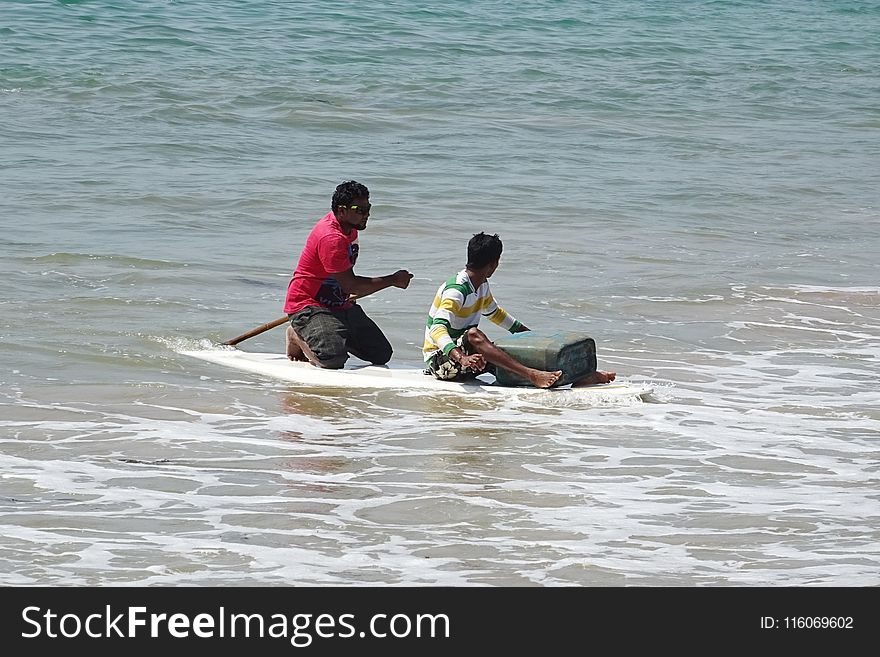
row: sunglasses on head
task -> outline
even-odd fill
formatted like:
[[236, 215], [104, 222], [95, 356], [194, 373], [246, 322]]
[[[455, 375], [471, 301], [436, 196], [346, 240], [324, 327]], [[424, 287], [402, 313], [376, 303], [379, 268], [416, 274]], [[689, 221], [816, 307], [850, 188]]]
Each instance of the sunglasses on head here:
[[363, 216], [369, 215], [372, 206], [369, 203], [364, 206], [352, 205], [347, 206], [343, 205], [342, 208], [348, 208], [357, 213]]

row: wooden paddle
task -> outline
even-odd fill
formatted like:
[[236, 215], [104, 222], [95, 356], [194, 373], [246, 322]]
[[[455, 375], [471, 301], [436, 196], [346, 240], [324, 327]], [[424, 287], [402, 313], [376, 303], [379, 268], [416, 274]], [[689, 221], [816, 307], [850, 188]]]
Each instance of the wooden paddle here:
[[[289, 316], [286, 315], [271, 322], [265, 324], [221, 344], [228, 346], [234, 346], [240, 342], [260, 334], [266, 331], [281, 325], [289, 321]], [[359, 295], [349, 293], [348, 300], [353, 301], [357, 299]]]
[[288, 322], [290, 318], [286, 315], [271, 322], [265, 324], [243, 334], [232, 339], [222, 343], [224, 345], [233, 346], [245, 340]]

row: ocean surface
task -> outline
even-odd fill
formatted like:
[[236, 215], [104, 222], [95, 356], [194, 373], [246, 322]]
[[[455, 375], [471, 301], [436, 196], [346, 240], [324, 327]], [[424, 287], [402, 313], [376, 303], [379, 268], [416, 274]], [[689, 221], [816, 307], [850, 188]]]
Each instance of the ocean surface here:
[[[873, 1], [456, 1], [430, 6], [407, 2], [66, 1], [0, 1], [0, 584], [7, 585], [843, 586], [880, 585], [880, 4]], [[501, 305], [533, 329], [580, 330], [596, 338], [600, 368], [655, 389], [650, 398], [569, 404], [564, 397], [487, 399], [409, 392], [302, 388], [193, 359], [178, 352], [209, 347], [281, 316], [285, 288], [307, 233], [328, 208], [335, 185], [349, 178], [368, 185], [375, 210], [360, 240], [359, 275], [413, 271], [410, 289], [382, 291], [361, 301], [395, 346], [395, 363], [417, 366], [426, 312], [438, 284], [463, 266], [467, 240], [475, 231], [498, 232], [506, 248], [492, 287]], [[247, 351], [280, 351], [283, 327], [240, 343]]]

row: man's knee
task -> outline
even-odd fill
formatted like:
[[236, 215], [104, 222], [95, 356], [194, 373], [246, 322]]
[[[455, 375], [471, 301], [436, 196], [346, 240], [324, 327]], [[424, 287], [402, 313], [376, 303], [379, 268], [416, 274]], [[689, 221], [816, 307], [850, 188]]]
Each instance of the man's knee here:
[[350, 344], [349, 349], [351, 353], [361, 359], [376, 365], [384, 365], [388, 363], [392, 356], [393, 350], [390, 344], [383, 335], [380, 335], [372, 342], [364, 343], [363, 339], [359, 345]]
[[341, 354], [336, 354], [328, 356], [324, 355], [320, 356], [316, 355], [322, 368], [331, 369], [342, 369], [347, 361], [348, 359], [348, 352], [344, 352]]
[[466, 336], [467, 342], [476, 349], [478, 349], [488, 341], [487, 337], [482, 331], [475, 327], [473, 327], [467, 330]]
[[312, 353], [319, 366], [330, 369], [339, 369], [343, 368], [348, 358], [348, 351], [346, 347], [347, 331], [341, 321], [327, 311], [314, 309], [310, 307], [292, 321], [292, 325], [299, 337]]
[[337, 333], [333, 332], [328, 332], [319, 336], [313, 345], [309, 344], [315, 356], [319, 361], [322, 367], [330, 369], [339, 369], [343, 368], [349, 356], [345, 339]]
[[390, 360], [393, 353], [392, 347], [387, 338], [375, 322], [367, 316], [363, 309], [358, 305], [353, 305], [347, 312], [346, 317], [350, 340], [348, 346], [350, 351], [359, 358], [376, 365], [386, 365]]
[[393, 353], [393, 349], [389, 343], [384, 344], [386, 345], [377, 346], [376, 350], [371, 356], [370, 362], [376, 365], [385, 365], [390, 361]]

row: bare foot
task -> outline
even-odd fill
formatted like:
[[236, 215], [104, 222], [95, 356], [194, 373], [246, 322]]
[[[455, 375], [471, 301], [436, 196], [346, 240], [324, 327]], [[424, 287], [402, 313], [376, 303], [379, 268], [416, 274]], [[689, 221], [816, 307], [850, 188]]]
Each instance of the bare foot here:
[[589, 385], [609, 383], [617, 377], [615, 372], [597, 371], [573, 383], [573, 387]]
[[561, 370], [551, 372], [539, 370], [531, 370], [531, 371], [528, 377], [531, 383], [538, 388], [548, 388], [552, 386], [560, 379], [563, 374]]
[[286, 353], [288, 358], [293, 361], [308, 362], [303, 350], [297, 340], [298, 336], [292, 327], [288, 326], [286, 334]]

